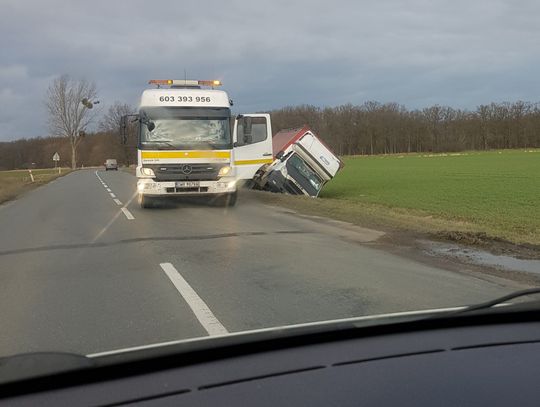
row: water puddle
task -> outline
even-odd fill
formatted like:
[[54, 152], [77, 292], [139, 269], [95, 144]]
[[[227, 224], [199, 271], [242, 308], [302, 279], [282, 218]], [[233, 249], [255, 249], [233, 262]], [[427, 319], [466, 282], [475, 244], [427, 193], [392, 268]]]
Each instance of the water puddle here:
[[503, 255], [495, 255], [486, 251], [450, 243], [445, 243], [426, 241], [421, 241], [426, 248], [426, 252], [429, 254], [443, 255], [449, 257], [453, 257], [463, 261], [477, 265], [483, 265], [511, 271], [519, 271], [540, 274], [540, 260], [531, 260], [519, 259], [511, 256]]

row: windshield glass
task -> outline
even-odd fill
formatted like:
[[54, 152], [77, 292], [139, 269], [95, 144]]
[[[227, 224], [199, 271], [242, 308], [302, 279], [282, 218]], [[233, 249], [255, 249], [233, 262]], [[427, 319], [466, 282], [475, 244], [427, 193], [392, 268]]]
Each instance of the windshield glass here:
[[372, 1], [362, 0], [283, 2], [238, 0], [227, 2], [161, 0], [152, 2], [1, 0], [0, 21], [0, 381], [4, 356], [30, 352], [61, 352], [85, 355], [176, 341], [216, 341], [214, 337], [256, 330], [274, 337], [286, 326], [363, 317], [380, 324], [388, 323], [380, 315], [452, 308], [483, 302], [540, 283], [540, 1]]
[[300, 157], [296, 154], [293, 154], [287, 161], [287, 166], [288, 170], [296, 173], [300, 175], [301, 179], [298, 180], [302, 186], [306, 187], [310, 189], [316, 194], [321, 188], [322, 184], [322, 180], [312, 168]]
[[[140, 126], [141, 137], [140, 137], [142, 148], [161, 149], [181, 149], [202, 148], [223, 149], [230, 148], [231, 144], [229, 109], [196, 109], [174, 108], [150, 108], [139, 111], [144, 119]], [[155, 127], [150, 131], [144, 120], [151, 121]]]

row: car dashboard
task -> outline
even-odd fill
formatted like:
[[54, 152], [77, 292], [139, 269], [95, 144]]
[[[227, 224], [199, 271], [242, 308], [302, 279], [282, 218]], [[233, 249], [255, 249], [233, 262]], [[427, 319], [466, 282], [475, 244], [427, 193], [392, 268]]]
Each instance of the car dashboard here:
[[413, 329], [406, 325], [365, 329], [360, 328], [275, 341], [262, 341], [243, 345], [225, 346], [215, 350], [153, 359], [147, 362], [127, 363], [111, 368], [106, 366], [96, 370], [84, 371], [0, 387], [0, 404], [13, 405], [140, 405], [147, 406], [210, 405], [225, 406], [242, 405], [265, 406], [287, 405], [298, 406], [379, 406], [388, 405], [411, 406], [502, 405], [537, 406], [540, 399], [540, 325], [537, 320], [519, 318], [502, 322], [483, 319], [483, 323], [437, 324], [421, 324]]

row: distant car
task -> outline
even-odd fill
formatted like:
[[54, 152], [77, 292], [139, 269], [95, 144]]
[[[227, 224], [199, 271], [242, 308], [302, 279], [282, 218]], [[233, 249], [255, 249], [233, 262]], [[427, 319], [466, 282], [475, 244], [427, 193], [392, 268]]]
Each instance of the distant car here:
[[111, 170], [118, 170], [118, 164], [116, 159], [107, 159], [105, 163], [105, 169], [106, 171]]

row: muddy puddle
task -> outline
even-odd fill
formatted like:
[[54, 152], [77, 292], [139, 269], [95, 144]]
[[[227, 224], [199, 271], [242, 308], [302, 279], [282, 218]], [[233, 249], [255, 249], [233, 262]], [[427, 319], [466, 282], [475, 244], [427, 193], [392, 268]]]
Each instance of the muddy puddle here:
[[506, 255], [497, 255], [478, 249], [456, 244], [428, 241], [420, 241], [423, 247], [425, 252], [430, 255], [442, 255], [446, 257], [451, 257], [464, 262], [482, 266], [486, 266], [509, 271], [516, 271], [532, 273], [540, 275], [540, 260], [534, 260], [520, 259]]

